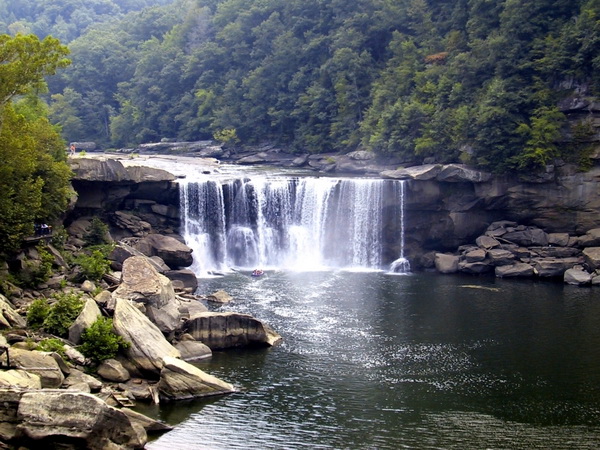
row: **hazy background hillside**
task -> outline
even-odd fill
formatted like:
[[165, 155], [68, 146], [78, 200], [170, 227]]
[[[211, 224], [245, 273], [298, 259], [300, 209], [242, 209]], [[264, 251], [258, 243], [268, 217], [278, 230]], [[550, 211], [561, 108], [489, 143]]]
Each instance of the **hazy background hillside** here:
[[585, 165], [592, 149], [590, 141], [598, 132], [592, 109], [572, 111], [558, 106], [572, 95], [592, 104], [600, 89], [600, 0], [296, 0], [177, 0], [173, 2], [142, 0], [116, 1], [102, 0], [0, 1], [4, 32], [50, 33], [69, 44], [73, 65], [50, 80], [50, 117], [61, 125], [66, 140], [94, 140], [105, 147], [119, 147], [168, 138], [190, 140], [214, 138], [242, 144], [270, 141], [302, 152], [347, 151], [361, 147], [408, 161], [464, 161], [497, 171], [530, 170], [561, 157]]

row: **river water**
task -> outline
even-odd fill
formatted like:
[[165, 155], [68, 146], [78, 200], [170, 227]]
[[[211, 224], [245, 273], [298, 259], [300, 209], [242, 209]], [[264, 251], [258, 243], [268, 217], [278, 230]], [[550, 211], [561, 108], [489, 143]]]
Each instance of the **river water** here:
[[547, 282], [517, 281], [442, 275], [427, 273], [400, 275], [374, 271], [270, 272], [258, 280], [241, 272], [201, 281], [201, 294], [224, 288], [236, 298], [224, 309], [250, 313], [272, 325], [284, 337], [281, 345], [268, 349], [218, 352], [200, 368], [236, 385], [238, 392], [227, 397], [163, 406], [153, 413], [177, 427], [147, 446], [151, 449], [286, 449], [309, 448], [334, 449], [457, 448], [518, 448], [591, 449], [600, 447], [600, 304], [596, 291]]
[[[402, 206], [404, 187], [387, 183], [374, 190], [373, 183], [361, 181], [349, 190], [352, 180], [342, 180], [333, 187], [331, 180], [282, 182], [278, 175], [274, 185], [264, 178], [234, 173], [240, 169], [217, 168], [227, 179], [217, 191], [207, 184], [218, 178], [214, 172], [207, 178], [195, 164], [152, 159], [144, 163], [186, 177], [182, 184], [182, 199], [186, 205], [183, 219], [186, 239], [194, 249], [201, 296], [223, 288], [236, 300], [218, 310], [248, 313], [270, 324], [284, 339], [274, 348], [217, 352], [198, 367], [235, 385], [238, 392], [224, 397], [146, 407], [143, 411], [176, 427], [147, 446], [151, 450], [224, 449], [449, 449], [600, 449], [600, 296], [596, 288], [580, 288], [548, 281], [514, 280], [429, 273], [410, 273], [401, 249], [393, 263], [370, 255], [382, 243], [363, 238], [362, 217], [369, 217], [368, 229], [385, 220], [374, 217], [382, 208], [402, 222], [404, 211], [382, 206], [395, 194], [394, 204]], [[352, 232], [331, 248], [325, 231], [339, 227], [344, 216]], [[296, 249], [302, 249], [302, 262], [308, 258], [320, 264], [295, 267]], [[250, 276], [253, 264], [262, 264], [267, 274], [257, 279]], [[377, 207], [360, 212], [352, 206], [360, 203]], [[204, 277], [213, 269], [226, 272], [224, 276]], [[279, 220], [268, 219], [276, 204]], [[294, 240], [294, 236], [308, 231], [306, 239]], [[348, 200], [342, 212], [335, 205]]]

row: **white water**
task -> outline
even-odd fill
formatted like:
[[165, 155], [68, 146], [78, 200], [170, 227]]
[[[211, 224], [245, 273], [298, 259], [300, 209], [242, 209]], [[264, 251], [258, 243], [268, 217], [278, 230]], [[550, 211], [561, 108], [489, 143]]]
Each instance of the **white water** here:
[[[246, 270], [255, 268], [305, 271], [338, 268], [353, 270], [382, 270], [387, 263], [383, 260], [383, 221], [399, 218], [401, 223], [401, 255], [391, 265], [390, 270], [403, 273], [411, 269], [404, 255], [404, 186], [402, 182], [355, 178], [275, 177], [253, 175], [228, 181], [200, 180], [186, 180], [181, 182], [181, 195], [183, 235], [187, 243], [194, 251], [194, 271], [200, 276], [215, 272], [227, 272], [233, 268]], [[384, 217], [385, 195], [400, 196], [389, 203], [398, 205], [392, 213], [392, 219]]]

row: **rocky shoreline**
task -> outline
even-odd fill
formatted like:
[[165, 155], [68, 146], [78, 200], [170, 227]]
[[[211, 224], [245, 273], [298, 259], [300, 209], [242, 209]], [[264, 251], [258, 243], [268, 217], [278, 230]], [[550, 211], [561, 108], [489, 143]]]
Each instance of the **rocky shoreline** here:
[[[173, 175], [153, 168], [126, 168], [115, 160], [79, 159], [71, 163], [75, 174], [73, 182], [78, 198], [67, 216], [59, 250], [52, 240], [58, 237], [58, 224], [53, 224], [56, 235], [31, 239], [9, 264], [11, 271], [36, 272], [44, 259], [40, 251], [51, 256], [52, 276], [33, 287], [23, 288], [6, 281], [0, 300], [0, 325], [4, 329], [0, 339], [0, 442], [7, 448], [41, 448], [139, 449], [145, 446], [149, 433], [160, 433], [172, 429], [167, 425], [131, 410], [138, 402], [160, 403], [233, 393], [236, 385], [205, 373], [192, 363], [210, 357], [213, 351], [234, 347], [273, 346], [282, 338], [264, 322], [245, 314], [210, 312], [206, 304], [224, 299], [222, 292], [207, 299], [194, 296], [198, 280], [188, 268], [192, 262], [191, 251], [177, 234], [178, 215], [174, 214]], [[85, 279], [79, 266], [70, 262], [86, 252], [86, 242], [97, 216], [109, 223], [106, 240], [113, 243], [109, 256], [110, 270], [98, 280]], [[59, 304], [63, 295], [82, 302], [82, 308], [63, 336], [49, 334], [44, 328], [32, 329], [28, 313], [37, 301], [47, 301], [50, 309]], [[126, 343], [115, 357], [98, 361], [86, 357], [79, 351], [85, 332], [101, 318], [111, 319], [113, 333]], [[41, 351], [44, 341], [61, 342], [55, 351]], [[111, 179], [112, 189], [98, 189], [107, 179]]]

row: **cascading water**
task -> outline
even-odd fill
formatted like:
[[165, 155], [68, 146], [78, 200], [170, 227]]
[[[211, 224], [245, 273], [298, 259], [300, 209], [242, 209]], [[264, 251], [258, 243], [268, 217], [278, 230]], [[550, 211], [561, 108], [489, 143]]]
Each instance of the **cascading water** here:
[[399, 181], [400, 199], [400, 254], [399, 258], [392, 262], [390, 269], [392, 272], [399, 273], [408, 273], [410, 270], [410, 263], [405, 257], [404, 253], [405, 235], [404, 205], [405, 205], [405, 181]]
[[[194, 270], [198, 275], [227, 271], [233, 268], [249, 269], [258, 267], [300, 270], [316, 270], [326, 268], [381, 269], [383, 264], [383, 229], [385, 221], [401, 219], [401, 256], [392, 264], [394, 272], [407, 271], [409, 267], [403, 253], [404, 235], [403, 183], [391, 180], [319, 178], [271, 178], [264, 176], [253, 176], [248, 178], [225, 181], [206, 180], [182, 181], [181, 196], [183, 231], [187, 243], [194, 251]], [[386, 196], [397, 196], [399, 191], [401, 205], [395, 200], [391, 202], [395, 207], [383, 207]]]

